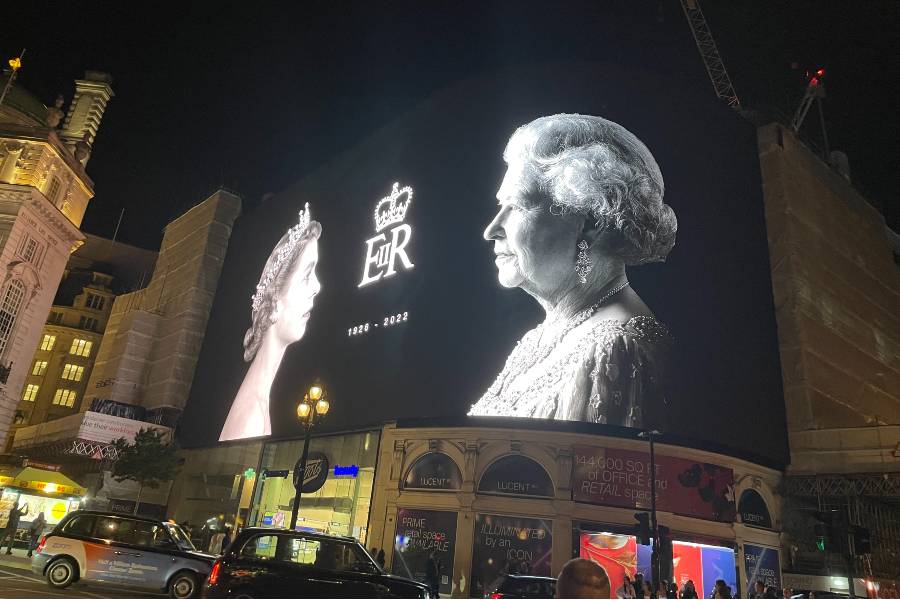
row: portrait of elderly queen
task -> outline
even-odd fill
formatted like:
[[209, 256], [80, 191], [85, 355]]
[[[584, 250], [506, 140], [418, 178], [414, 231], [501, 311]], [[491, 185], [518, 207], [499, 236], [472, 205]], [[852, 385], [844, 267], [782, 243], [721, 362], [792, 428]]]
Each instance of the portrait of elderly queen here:
[[626, 267], [664, 260], [675, 243], [677, 223], [673, 210], [663, 202], [664, 186], [662, 174], [652, 154], [636, 136], [618, 124], [599, 117], [562, 113], [534, 120], [514, 131], [503, 154], [508, 169], [497, 193], [498, 212], [483, 234], [493, 244], [499, 283], [506, 288], [519, 288], [535, 299], [545, 311], [545, 321], [521, 337], [495, 381], [468, 413], [474, 416], [509, 416], [581, 421], [633, 427], [644, 427], [648, 413], [662, 412], [664, 359], [673, 346], [670, 334], [628, 282]]

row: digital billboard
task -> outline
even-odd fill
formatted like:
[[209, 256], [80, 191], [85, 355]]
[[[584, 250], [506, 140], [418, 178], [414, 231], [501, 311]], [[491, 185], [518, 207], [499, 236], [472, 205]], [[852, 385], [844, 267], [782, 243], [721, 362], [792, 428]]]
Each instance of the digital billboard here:
[[300, 435], [296, 406], [313, 383], [323, 384], [331, 408], [317, 431], [342, 431], [415, 417], [529, 418], [593, 423], [601, 433], [605, 425], [654, 428], [747, 449], [777, 460], [785, 459], [784, 412], [755, 128], [710, 95], [686, 90], [656, 74], [605, 64], [542, 65], [457, 83], [374, 133], [275, 196], [249, 207], [234, 226], [179, 437], [188, 446], [252, 437]]

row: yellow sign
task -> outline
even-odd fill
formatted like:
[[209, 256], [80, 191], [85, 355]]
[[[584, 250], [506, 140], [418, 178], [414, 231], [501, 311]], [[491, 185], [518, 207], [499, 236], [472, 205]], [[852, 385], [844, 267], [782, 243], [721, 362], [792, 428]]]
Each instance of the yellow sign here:
[[54, 520], [58, 521], [62, 519], [67, 513], [67, 507], [66, 503], [60, 501], [53, 504], [51, 508], [51, 514]]

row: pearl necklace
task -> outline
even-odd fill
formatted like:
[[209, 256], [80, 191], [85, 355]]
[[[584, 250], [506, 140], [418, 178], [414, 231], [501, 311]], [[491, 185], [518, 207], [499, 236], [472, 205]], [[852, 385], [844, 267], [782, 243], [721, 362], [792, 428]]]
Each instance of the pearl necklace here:
[[500, 374], [485, 395], [499, 397], [504, 394], [511, 383], [520, 375], [529, 371], [536, 365], [544, 361], [566, 336], [569, 332], [589, 319], [599, 308], [605, 302], [629, 286], [628, 280], [613, 289], [592, 305], [576, 314], [567, 322], [565, 327], [547, 344], [539, 344], [546, 324], [542, 324], [527, 334], [521, 341], [517, 343]]

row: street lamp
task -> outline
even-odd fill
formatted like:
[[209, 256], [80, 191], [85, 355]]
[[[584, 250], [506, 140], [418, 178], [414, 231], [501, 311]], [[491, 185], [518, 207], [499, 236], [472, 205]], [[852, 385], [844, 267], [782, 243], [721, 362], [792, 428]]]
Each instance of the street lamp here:
[[659, 529], [657, 519], [656, 499], [657, 493], [655, 460], [654, 437], [662, 434], [657, 430], [645, 430], [638, 433], [638, 437], [649, 439], [650, 466], [651, 486], [651, 511], [650, 515], [651, 519], [652, 544], [651, 563], [651, 573], [653, 594], [657, 593], [659, 584], [661, 580], [660, 575], [660, 548]]
[[295, 488], [295, 496], [293, 504], [290, 526], [291, 531], [295, 530], [298, 516], [303, 484], [304, 484], [311, 432], [317, 420], [325, 416], [330, 408], [330, 403], [325, 397], [325, 392], [322, 386], [317, 383], [311, 386], [301, 402], [297, 405], [297, 416], [305, 430], [304, 443], [299, 465], [296, 469], [293, 479]]

